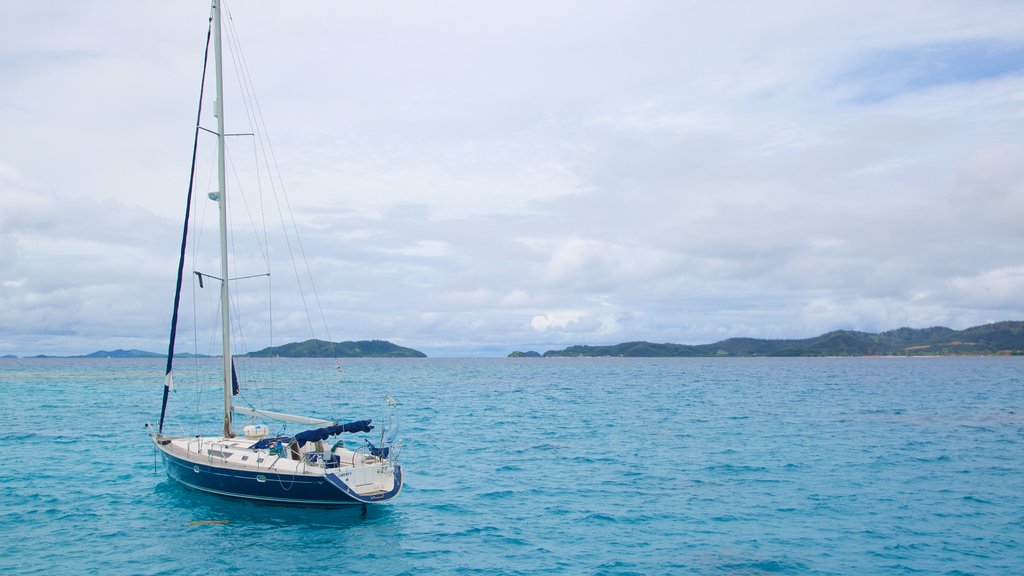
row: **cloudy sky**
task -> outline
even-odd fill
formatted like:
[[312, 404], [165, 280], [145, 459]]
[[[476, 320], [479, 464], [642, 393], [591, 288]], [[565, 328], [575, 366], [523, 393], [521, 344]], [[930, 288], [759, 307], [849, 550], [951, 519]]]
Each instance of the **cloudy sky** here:
[[[1024, 3], [995, 1], [717, 2], [564, 0], [557, 2], [309, 1], [297, 4], [256, 1], [228, 3], [333, 340], [384, 338], [438, 356], [502, 356], [510, 351], [641, 340], [697, 344], [735, 336], [795, 339], [835, 329], [880, 330], [941, 325], [957, 328], [1024, 317]], [[165, 349], [209, 5], [183, 1], [3, 2], [0, 9], [0, 354], [78, 354], [113, 348]], [[275, 344], [309, 337], [290, 297], [277, 297]], [[236, 100], [228, 92], [228, 131], [248, 132]], [[232, 158], [249, 158], [254, 144], [232, 138]], [[264, 337], [246, 329], [249, 348], [266, 346]], [[200, 195], [213, 189], [200, 171]], [[196, 207], [201, 220], [212, 205], [206, 200]], [[238, 275], [262, 270], [238, 265]]]

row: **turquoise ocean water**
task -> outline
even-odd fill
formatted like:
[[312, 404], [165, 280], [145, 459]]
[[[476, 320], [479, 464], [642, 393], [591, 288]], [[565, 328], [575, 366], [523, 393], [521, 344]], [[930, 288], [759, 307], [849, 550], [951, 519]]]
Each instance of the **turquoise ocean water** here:
[[[391, 392], [400, 402], [406, 489], [395, 503], [369, 509], [305, 510], [232, 501], [188, 491], [166, 479], [142, 425], [158, 419], [163, 363], [149, 360], [0, 360], [0, 574], [770, 574], [1023, 574], [1024, 565], [1024, 358], [858, 358], [854, 359], [628, 359], [346, 360], [340, 373], [328, 366], [329, 394], [308, 383], [320, 369], [308, 360], [276, 361], [275, 384], [261, 390], [276, 407], [344, 418], [380, 417], [384, 392]], [[173, 409], [208, 403], [215, 423], [218, 393], [183, 386], [174, 395]], [[176, 419], [173, 425], [192, 433], [196, 420]], [[189, 526], [189, 522], [228, 519], [224, 524]]]

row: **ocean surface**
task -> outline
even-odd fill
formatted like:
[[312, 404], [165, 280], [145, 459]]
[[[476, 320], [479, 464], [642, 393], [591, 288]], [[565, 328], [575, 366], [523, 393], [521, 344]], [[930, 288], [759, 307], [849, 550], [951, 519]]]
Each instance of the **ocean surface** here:
[[[310, 360], [253, 360], [247, 373], [274, 382], [256, 387], [267, 407], [348, 419], [381, 418], [385, 392], [398, 399], [406, 485], [396, 502], [367, 509], [298, 509], [233, 501], [189, 491], [166, 478], [143, 424], [159, 420], [163, 364], [153, 360], [21, 359], [0, 361], [0, 574], [723, 574], [1024, 574], [1024, 358], [979, 358], [347, 360], [324, 368]], [[172, 397], [173, 425], [189, 433], [216, 433], [219, 393], [183, 376]]]

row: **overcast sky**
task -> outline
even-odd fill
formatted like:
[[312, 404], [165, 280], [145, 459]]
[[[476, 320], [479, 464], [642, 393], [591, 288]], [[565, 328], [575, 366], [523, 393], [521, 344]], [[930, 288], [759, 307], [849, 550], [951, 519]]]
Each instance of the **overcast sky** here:
[[[904, 326], [964, 328], [993, 321], [1024, 318], [1024, 3], [995, 1], [713, 2], [580, 0], [499, 2], [309, 1], [298, 3], [251, 1], [229, 3], [333, 340], [385, 339], [438, 356], [503, 356], [509, 352], [641, 340], [697, 344], [733, 337], [799, 338], [837, 329], [880, 331]], [[0, 354], [79, 354], [113, 348], [165, 349], [209, 5], [196, 1], [1, 2], [0, 22]], [[281, 299], [275, 343], [308, 338]], [[228, 131], [246, 131], [236, 104], [228, 95]], [[266, 342], [248, 331], [250, 349]]]

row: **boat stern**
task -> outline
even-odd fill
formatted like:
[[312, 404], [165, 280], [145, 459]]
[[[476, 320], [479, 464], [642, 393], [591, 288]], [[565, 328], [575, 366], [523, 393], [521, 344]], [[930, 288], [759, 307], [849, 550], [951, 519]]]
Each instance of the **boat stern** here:
[[330, 484], [350, 497], [362, 503], [376, 503], [385, 502], [397, 497], [402, 488], [403, 482], [401, 465], [384, 460], [378, 462], [333, 470], [326, 474], [325, 478]]

